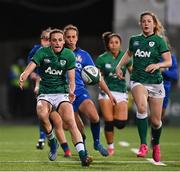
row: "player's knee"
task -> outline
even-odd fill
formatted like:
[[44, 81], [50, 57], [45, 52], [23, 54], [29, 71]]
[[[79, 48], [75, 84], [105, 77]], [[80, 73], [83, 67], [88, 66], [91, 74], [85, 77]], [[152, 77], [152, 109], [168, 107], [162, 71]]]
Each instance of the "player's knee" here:
[[105, 131], [110, 132], [112, 132], [114, 128], [113, 121], [105, 121], [105, 128], [104, 126], [105, 130]]
[[113, 123], [114, 121], [114, 126], [119, 129], [123, 129], [126, 125], [127, 124], [127, 120], [114, 120]]

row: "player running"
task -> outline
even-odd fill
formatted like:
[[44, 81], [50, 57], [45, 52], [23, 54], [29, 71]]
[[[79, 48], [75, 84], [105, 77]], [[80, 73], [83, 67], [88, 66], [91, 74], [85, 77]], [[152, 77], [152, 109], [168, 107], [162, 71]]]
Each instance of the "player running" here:
[[[43, 47], [38, 50], [33, 57], [32, 60], [21, 75], [19, 81], [20, 88], [24, 89], [23, 88], [25, 81], [37, 66], [39, 66], [40, 75], [41, 79], [39, 89], [39, 93], [37, 99], [37, 114], [40, 121], [46, 133], [50, 148], [50, 151], [48, 156], [51, 161], [55, 160], [57, 156], [57, 150], [58, 146], [56, 138], [53, 132], [53, 128], [51, 123], [49, 119], [49, 115], [52, 110], [56, 109], [62, 119], [68, 126], [72, 139], [80, 158], [82, 166], [89, 166], [90, 162], [85, 150], [81, 134], [78, 129], [74, 118], [74, 114], [72, 104], [75, 98], [74, 89], [75, 91], [75, 57], [72, 51], [64, 47], [64, 39], [63, 30], [55, 29], [50, 32], [50, 47]], [[66, 78], [66, 73], [68, 76], [68, 84]]]
[[[119, 78], [122, 79], [124, 78], [121, 68], [127, 61], [133, 55], [133, 69], [131, 75], [131, 90], [135, 103], [137, 107], [137, 115], [136, 113], [138, 131], [140, 139], [140, 146], [139, 150], [137, 154], [138, 157], [145, 157], [148, 152], [147, 140], [148, 118], [148, 105], [150, 112], [150, 118], [153, 142], [153, 156], [154, 161], [159, 162], [160, 160], [160, 139], [162, 128], [161, 116], [162, 112], [162, 108], [163, 100], [165, 96], [165, 92], [163, 84], [163, 78], [160, 69], [170, 67], [172, 64], [171, 55], [168, 47], [162, 36], [164, 33], [164, 29], [162, 25], [156, 15], [151, 12], [145, 11], [140, 16], [140, 25], [142, 30], [142, 34], [136, 35], [131, 37], [129, 43], [129, 48], [116, 68], [116, 72]], [[161, 62], [161, 56], [164, 59]]]

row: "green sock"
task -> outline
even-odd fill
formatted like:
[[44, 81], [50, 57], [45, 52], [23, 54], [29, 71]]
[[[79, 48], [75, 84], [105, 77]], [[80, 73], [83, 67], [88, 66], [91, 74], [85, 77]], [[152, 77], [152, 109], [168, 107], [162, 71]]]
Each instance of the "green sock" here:
[[54, 139], [55, 136], [53, 130], [51, 130], [51, 132], [47, 134], [46, 135], [48, 140], [50, 140]]
[[147, 134], [148, 122], [147, 117], [143, 119], [136, 118], [137, 128], [138, 126], [138, 131], [140, 138], [141, 144], [147, 144], [146, 137], [147, 139]]
[[152, 138], [152, 144], [154, 145], [159, 144], [161, 134], [162, 130], [162, 125], [160, 128], [156, 129], [155, 130], [152, 126], [151, 128]]
[[78, 152], [80, 159], [83, 159], [85, 156], [85, 152], [86, 151], [82, 150]]

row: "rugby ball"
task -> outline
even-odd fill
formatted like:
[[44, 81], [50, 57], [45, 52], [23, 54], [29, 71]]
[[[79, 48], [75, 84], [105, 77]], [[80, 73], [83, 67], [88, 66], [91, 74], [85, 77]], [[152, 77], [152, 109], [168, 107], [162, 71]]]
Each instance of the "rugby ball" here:
[[89, 66], [86, 66], [82, 69], [81, 76], [85, 84], [90, 85], [94, 85], [98, 83], [99, 83], [101, 76], [99, 71], [98, 68], [92, 65], [87, 65]]

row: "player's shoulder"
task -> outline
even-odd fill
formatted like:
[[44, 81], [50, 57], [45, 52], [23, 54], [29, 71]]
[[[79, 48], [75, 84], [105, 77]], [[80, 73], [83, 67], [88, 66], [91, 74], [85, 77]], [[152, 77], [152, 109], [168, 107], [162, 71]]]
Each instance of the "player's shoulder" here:
[[73, 51], [71, 49], [67, 48], [64, 47], [61, 52], [63, 54], [67, 54], [74, 55]]
[[79, 47], [78, 48], [77, 47], [75, 51], [79, 54], [86, 55], [90, 55], [89, 52]]
[[42, 46], [39, 44], [35, 44], [33, 47], [33, 49], [38, 49]]
[[72, 50], [68, 48], [65, 48], [65, 46], [61, 52], [61, 55], [65, 58], [75, 58], [75, 56]]
[[97, 60], [101, 60], [107, 57], [109, 57], [109, 53], [106, 51], [104, 52], [97, 57]]
[[129, 38], [132, 39], [137, 39], [142, 37], [142, 33], [134, 35], [133, 35]]

